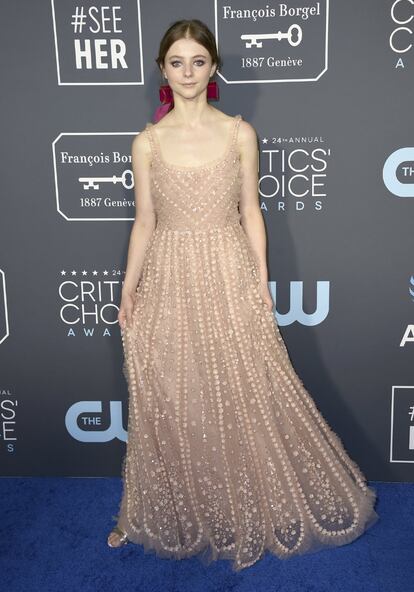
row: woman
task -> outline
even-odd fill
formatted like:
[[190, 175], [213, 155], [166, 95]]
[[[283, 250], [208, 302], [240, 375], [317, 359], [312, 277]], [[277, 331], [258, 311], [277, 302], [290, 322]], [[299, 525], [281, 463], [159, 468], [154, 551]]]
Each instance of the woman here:
[[174, 22], [162, 38], [157, 64], [172, 90], [173, 102], [155, 125], [151, 123], [133, 139], [132, 156], [136, 196], [136, 218], [132, 229], [119, 315], [125, 358], [123, 370], [129, 387], [128, 441], [122, 471], [124, 489], [116, 525], [108, 539], [109, 546], [119, 546], [131, 540], [162, 557], [181, 558], [196, 555], [207, 563], [218, 558], [230, 558], [236, 571], [253, 564], [268, 550], [282, 558], [351, 542], [379, 518], [373, 507], [377, 493], [368, 487], [358, 466], [350, 459], [337, 435], [329, 428], [293, 368], [273, 313], [265, 255], [266, 235], [258, 198], [258, 147], [255, 129], [239, 115], [230, 117], [207, 103], [207, 88], [220, 63], [212, 33], [199, 19]]

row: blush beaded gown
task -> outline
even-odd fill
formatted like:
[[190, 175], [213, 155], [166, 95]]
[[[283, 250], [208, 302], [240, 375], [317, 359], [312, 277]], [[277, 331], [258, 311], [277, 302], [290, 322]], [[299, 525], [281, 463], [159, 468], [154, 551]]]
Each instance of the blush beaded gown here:
[[159, 556], [178, 559], [195, 555], [205, 564], [217, 559], [230, 559], [234, 572], [253, 564], [268, 550], [282, 559], [352, 542], [379, 519], [374, 509], [376, 491], [368, 487], [364, 476], [322, 416], [293, 368], [274, 315], [260, 297], [258, 264], [240, 222], [238, 207], [241, 173], [236, 139], [241, 115], [235, 115], [225, 152], [203, 166], [177, 166], [164, 161], [156, 129], [149, 122], [144, 130], [152, 148], [151, 187], [158, 223], [147, 246], [141, 278], [136, 291], [131, 325], [121, 332], [124, 352], [123, 370], [129, 389], [127, 450], [122, 463], [123, 493], [116, 521], [132, 542], [142, 545], [145, 553], [154, 552]]

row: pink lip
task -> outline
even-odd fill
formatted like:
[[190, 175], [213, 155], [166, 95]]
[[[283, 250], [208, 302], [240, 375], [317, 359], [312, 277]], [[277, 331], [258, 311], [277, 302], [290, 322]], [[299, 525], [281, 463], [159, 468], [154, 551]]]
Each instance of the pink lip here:
[[184, 86], [193, 86], [197, 83], [183, 83]]

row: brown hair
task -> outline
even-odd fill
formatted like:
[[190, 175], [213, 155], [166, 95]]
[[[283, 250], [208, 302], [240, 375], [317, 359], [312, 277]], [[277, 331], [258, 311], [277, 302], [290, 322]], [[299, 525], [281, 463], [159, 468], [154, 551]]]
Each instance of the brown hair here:
[[206, 48], [210, 54], [213, 64], [216, 64], [216, 70], [221, 67], [222, 63], [221, 59], [218, 53], [214, 35], [207, 26], [201, 21], [197, 19], [183, 19], [174, 22], [167, 30], [162, 38], [160, 43], [158, 56], [155, 60], [160, 70], [164, 63], [166, 54], [172, 44], [176, 41], [183, 38], [191, 38]]

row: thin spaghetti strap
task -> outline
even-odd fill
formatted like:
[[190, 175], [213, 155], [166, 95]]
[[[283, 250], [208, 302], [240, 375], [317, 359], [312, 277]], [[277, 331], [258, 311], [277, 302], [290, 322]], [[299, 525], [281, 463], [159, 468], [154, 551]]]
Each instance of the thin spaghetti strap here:
[[152, 128], [153, 124], [149, 122], [146, 124], [145, 131], [151, 147], [151, 149], [154, 155], [157, 155], [157, 141], [154, 135]]
[[232, 137], [233, 143], [236, 141], [238, 133], [239, 125], [242, 118], [243, 117], [239, 114], [237, 114], [234, 118], [235, 122], [234, 120], [233, 139]]

